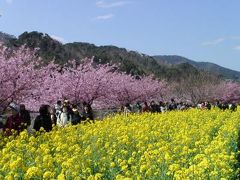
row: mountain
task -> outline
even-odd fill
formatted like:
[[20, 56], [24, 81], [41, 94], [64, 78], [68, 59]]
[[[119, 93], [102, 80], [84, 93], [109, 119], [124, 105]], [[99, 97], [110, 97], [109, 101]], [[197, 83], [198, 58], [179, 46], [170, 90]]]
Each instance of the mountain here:
[[240, 72], [223, 67], [213, 63], [207, 62], [198, 62], [188, 59], [184, 57], [174, 55], [170, 56], [162, 55], [164, 56], [153, 56], [153, 57], [159, 64], [172, 65], [180, 64], [184, 63], [188, 63], [200, 70], [203, 70], [215, 73], [216, 74], [221, 76], [226, 79], [236, 80], [239, 81], [240, 79]]
[[129, 74], [136, 75], [147, 75], [151, 74], [155, 75], [155, 77], [168, 80], [169, 81], [177, 81], [183, 77], [187, 77], [189, 73], [193, 74], [198, 73], [197, 69], [191, 65], [186, 63], [186, 64], [175, 65], [170, 68], [164, 65], [160, 65], [153, 57], [134, 51], [131, 51], [124, 48], [120, 48], [115, 46], [97, 46], [93, 44], [88, 43], [76, 42], [71, 43], [63, 44], [52, 38], [47, 34], [37, 32], [33, 31], [34, 32], [25, 32], [17, 38], [13, 38], [6, 45], [12, 48], [16, 47], [20, 47], [21, 45], [25, 45], [30, 48], [39, 48], [38, 54], [47, 62], [54, 59], [55, 63], [62, 64], [66, 64], [69, 59], [75, 59], [78, 63], [82, 59], [86, 57], [90, 58], [94, 56], [94, 61], [97, 63], [106, 63], [115, 64], [119, 65], [120, 69], [121, 70]]
[[[69, 60], [74, 59], [81, 64], [80, 60], [86, 57], [90, 58], [94, 56], [94, 61], [97, 63], [103, 63], [118, 64], [121, 70], [130, 74], [135, 75], [146, 75], [153, 74], [155, 77], [169, 81], [180, 81], [181, 79], [189, 77], [189, 74], [196, 75], [202, 71], [202, 70], [209, 70], [212, 73], [219, 72], [216, 76], [224, 78], [228, 78], [236, 80], [240, 80], [240, 72], [236, 72], [216, 65], [213, 66], [211, 62], [207, 69], [205, 65], [200, 63], [195, 62], [179, 56], [154, 56], [154, 57], [134, 51], [131, 51], [124, 48], [120, 48], [115, 46], [97, 46], [93, 44], [88, 43], [78, 42], [68, 43], [64, 44], [52, 38], [47, 34], [35, 31], [31, 32], [25, 32], [17, 38], [10, 36], [6, 36], [5, 44], [9, 47], [13, 48], [18, 47], [25, 45], [30, 48], [40, 48], [38, 54], [44, 59], [46, 63], [52, 60], [61, 65], [66, 64]], [[217, 69], [215, 66], [220, 67], [218, 71], [216, 71]]]

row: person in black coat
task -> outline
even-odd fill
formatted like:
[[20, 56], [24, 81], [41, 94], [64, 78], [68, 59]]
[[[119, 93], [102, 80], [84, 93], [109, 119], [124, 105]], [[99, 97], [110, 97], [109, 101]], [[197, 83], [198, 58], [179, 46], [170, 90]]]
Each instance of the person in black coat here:
[[159, 112], [160, 111], [159, 108], [160, 110], [159, 106], [154, 102], [156, 101], [151, 101], [150, 106], [150, 111], [153, 113]]
[[26, 128], [31, 125], [31, 119], [29, 111], [27, 110], [26, 109], [24, 104], [20, 104], [20, 117], [22, 120], [24, 124], [25, 129]]
[[37, 131], [39, 131], [42, 126], [46, 132], [48, 132], [52, 130], [52, 124], [50, 115], [48, 109], [49, 106], [47, 105], [41, 105], [40, 110], [39, 108], [39, 112], [40, 114], [36, 117], [33, 128], [34, 129]]
[[168, 107], [168, 108], [170, 111], [175, 110], [177, 109], [177, 105], [174, 99], [172, 97], [171, 102]]
[[72, 112], [73, 112], [71, 122], [72, 125], [75, 125], [81, 123], [81, 119], [82, 119], [80, 115], [76, 105], [73, 105]]
[[92, 105], [90, 105], [85, 102], [83, 104], [83, 119], [85, 120], [90, 119], [88, 120], [93, 120], [93, 112], [91, 106]]

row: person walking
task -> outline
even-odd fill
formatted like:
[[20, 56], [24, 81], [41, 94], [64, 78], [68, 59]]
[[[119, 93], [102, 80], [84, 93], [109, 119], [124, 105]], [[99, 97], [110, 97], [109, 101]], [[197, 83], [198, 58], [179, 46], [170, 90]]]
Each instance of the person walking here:
[[36, 118], [34, 122], [33, 130], [34, 128], [37, 131], [39, 131], [41, 127], [47, 132], [51, 131], [52, 129], [52, 124], [50, 115], [48, 109], [49, 106], [47, 105], [41, 105], [40, 109], [39, 110], [39, 114]]

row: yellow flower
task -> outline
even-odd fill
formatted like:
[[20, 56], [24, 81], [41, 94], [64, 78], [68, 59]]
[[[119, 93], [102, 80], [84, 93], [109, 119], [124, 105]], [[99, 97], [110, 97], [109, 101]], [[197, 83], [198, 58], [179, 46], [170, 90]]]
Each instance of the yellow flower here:
[[37, 167], [32, 167], [28, 168], [28, 169], [25, 175], [25, 176], [27, 179], [32, 178], [33, 178], [37, 177], [41, 175], [41, 169], [40, 169]]
[[14, 177], [12, 175], [8, 175], [4, 178], [7, 180], [14, 180]]
[[54, 178], [54, 173], [50, 172], [51, 171], [46, 171], [43, 175], [43, 179], [49, 179]]
[[142, 173], [146, 171], [148, 167], [146, 166], [148, 165], [143, 164], [145, 165], [141, 165], [140, 168], [140, 172]]
[[130, 159], [129, 157], [128, 164], [132, 164], [134, 160], [133, 160], [132, 156]]
[[116, 164], [113, 162], [111, 162], [110, 165], [110, 167], [114, 168], [115, 166], [116, 168]]
[[102, 178], [104, 176], [102, 174], [98, 173], [96, 174], [95, 175], [95, 180], [98, 180]]
[[169, 171], [174, 172], [178, 170], [179, 170], [180, 167], [179, 164], [173, 164], [169, 166]]
[[65, 180], [65, 175], [63, 174], [59, 174], [57, 178], [57, 180]]
[[151, 176], [152, 172], [151, 169], [148, 169], [145, 174], [147, 176]]
[[122, 171], [127, 171], [128, 167], [128, 165], [123, 165], [121, 168]]
[[106, 178], [121, 179], [163, 179], [167, 178], [180, 179], [207, 179], [210, 177], [213, 179], [219, 179], [223, 177], [227, 179], [233, 179], [239, 170], [234, 169], [237, 160], [236, 158], [239, 153], [237, 150], [238, 134], [240, 127], [240, 110], [233, 113], [226, 111], [220, 111], [216, 109], [209, 111], [201, 111], [195, 109], [182, 112], [174, 111], [161, 114], [153, 114], [149, 113], [137, 114], [131, 114], [127, 116], [118, 115], [105, 118], [103, 121], [99, 121], [62, 128], [55, 127], [53, 131], [46, 133], [37, 133], [32, 136], [23, 132], [19, 135], [7, 137], [0, 135], [0, 179], [6, 178], [11, 179], [63, 179], [67, 178], [78, 179], [102, 179]]

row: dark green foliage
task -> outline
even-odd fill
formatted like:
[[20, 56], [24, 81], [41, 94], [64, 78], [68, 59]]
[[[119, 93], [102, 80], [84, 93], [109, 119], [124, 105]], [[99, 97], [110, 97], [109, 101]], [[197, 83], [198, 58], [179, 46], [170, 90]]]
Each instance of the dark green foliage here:
[[[86, 57], [90, 58], [94, 56], [94, 61], [97, 63], [104, 63], [115, 64], [119, 65], [120, 69], [121, 70], [130, 74], [135, 75], [148, 75], [152, 74], [156, 77], [161, 79], [165, 79], [168, 81], [179, 81], [183, 78], [187, 78], [189, 75], [198, 74], [201, 68], [199, 68], [194, 64], [190, 62], [197, 63], [193, 61], [187, 61], [183, 58], [178, 56], [163, 56], [153, 57], [133, 51], [129, 51], [124, 48], [120, 48], [113, 46], [96, 46], [93, 44], [76, 42], [72, 43], [63, 44], [53, 39], [47, 34], [40, 33], [35, 31], [32, 32], [25, 32], [17, 38], [12, 37], [8, 39], [6, 44], [11, 47], [18, 47], [25, 44], [27, 47], [34, 48], [40, 48], [38, 54], [43, 58], [46, 63], [52, 60], [61, 65], [66, 64], [68, 60], [74, 59], [80, 63], [80, 60]], [[166, 63], [169, 59], [170, 58], [173, 63]], [[224, 74], [218, 73], [224, 77], [226, 76]], [[168, 59], [162, 61], [163, 58]], [[180, 58], [181, 63], [178, 63]]]
[[12, 41], [10, 40], [15, 39], [15, 37], [11, 35], [1, 32], [0, 33], [0, 42], [3, 42], [7, 44], [8, 43], [10, 42], [8, 41]]

